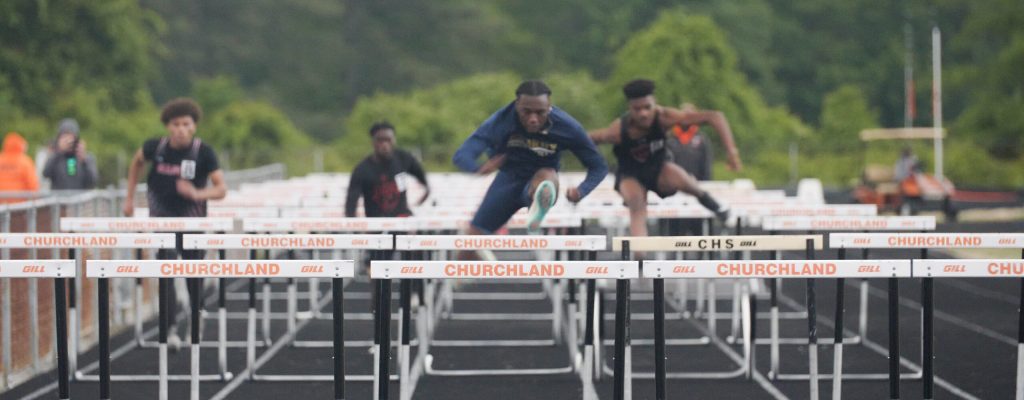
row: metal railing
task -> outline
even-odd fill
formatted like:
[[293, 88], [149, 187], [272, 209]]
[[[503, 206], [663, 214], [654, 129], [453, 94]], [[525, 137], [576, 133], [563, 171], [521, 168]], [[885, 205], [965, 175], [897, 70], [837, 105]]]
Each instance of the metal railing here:
[[[34, 279], [9, 279], [0, 280], [0, 395], [15, 386], [55, 367], [56, 337], [51, 320], [54, 315], [52, 289], [37, 285]], [[0, 232], [15, 232], [32, 233], [59, 232], [59, 220], [63, 217], [109, 217], [120, 216], [125, 195], [125, 189], [111, 186], [106, 189], [83, 191], [58, 190], [38, 192], [0, 192]], [[78, 304], [76, 320], [81, 321], [78, 332], [68, 332], [77, 336], [81, 352], [98, 343], [96, 296], [82, 295], [96, 291], [95, 280], [76, 278], [69, 293], [72, 304]], [[130, 305], [131, 288], [112, 287], [112, 296], [115, 304], [111, 321], [113, 332], [131, 327], [135, 314], [147, 319], [154, 314], [156, 308], [147, 303], [138, 314], [118, 305]], [[226, 172], [225, 179], [231, 188], [237, 188], [240, 184], [287, 178], [284, 164], [272, 164], [252, 169]], [[55, 259], [61, 257], [61, 250], [11, 249], [0, 249], [2, 259]], [[139, 184], [135, 198], [140, 205], [145, 203], [145, 184]], [[12, 343], [14, 338], [35, 338], [29, 343]], [[97, 258], [82, 253], [80, 259]], [[125, 280], [126, 285], [133, 283]]]

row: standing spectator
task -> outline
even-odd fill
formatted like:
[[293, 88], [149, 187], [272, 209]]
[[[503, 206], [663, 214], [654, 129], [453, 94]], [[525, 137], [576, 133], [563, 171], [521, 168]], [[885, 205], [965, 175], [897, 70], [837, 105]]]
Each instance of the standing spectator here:
[[[0, 155], [0, 192], [8, 191], [15, 192], [38, 192], [39, 185], [34, 162], [26, 153], [28, 148], [26, 140], [15, 132], [9, 132], [4, 138]], [[18, 202], [18, 199], [0, 199], [0, 203]]]
[[86, 151], [85, 141], [81, 139], [79, 125], [76, 120], [68, 118], [60, 121], [56, 137], [50, 148], [50, 152], [43, 171], [43, 176], [51, 180], [51, 189], [58, 190], [85, 190], [95, 188], [98, 178], [98, 173], [95, 158]]

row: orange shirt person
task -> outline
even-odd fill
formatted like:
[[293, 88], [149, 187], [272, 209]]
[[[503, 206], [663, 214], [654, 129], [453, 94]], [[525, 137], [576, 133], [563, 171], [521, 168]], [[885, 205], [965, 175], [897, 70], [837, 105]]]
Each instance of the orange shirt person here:
[[[39, 183], [33, 160], [26, 154], [28, 147], [27, 141], [16, 132], [10, 132], [5, 136], [0, 153], [0, 191], [35, 192], [39, 190]], [[0, 203], [8, 203], [20, 201], [16, 199], [0, 199]]]

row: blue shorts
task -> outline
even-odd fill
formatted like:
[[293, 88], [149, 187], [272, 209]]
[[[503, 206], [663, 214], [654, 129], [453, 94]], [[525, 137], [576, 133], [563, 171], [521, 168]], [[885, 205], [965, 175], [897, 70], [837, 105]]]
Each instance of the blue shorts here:
[[529, 195], [529, 185], [532, 179], [532, 174], [524, 177], [518, 177], [514, 174], [501, 170], [496, 175], [471, 223], [475, 227], [487, 234], [492, 234], [503, 226], [518, 210], [531, 204], [532, 200]]

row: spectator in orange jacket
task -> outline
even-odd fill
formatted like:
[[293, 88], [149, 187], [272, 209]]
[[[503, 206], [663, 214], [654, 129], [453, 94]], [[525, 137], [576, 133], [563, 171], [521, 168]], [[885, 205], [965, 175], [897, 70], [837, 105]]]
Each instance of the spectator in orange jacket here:
[[[28, 147], [26, 140], [15, 132], [9, 132], [4, 138], [0, 155], [0, 192], [7, 191], [34, 192], [39, 190], [39, 184], [33, 160], [26, 154]], [[0, 199], [0, 203], [14, 202], [19, 200], [9, 199]]]

